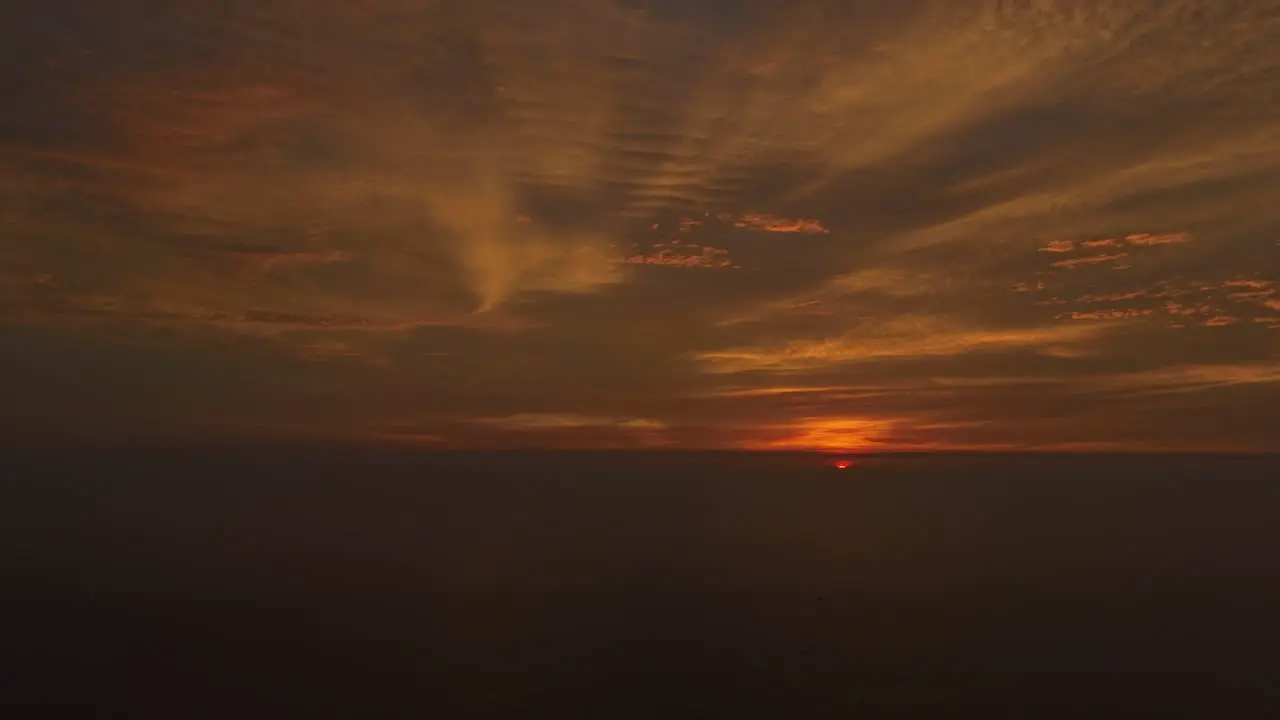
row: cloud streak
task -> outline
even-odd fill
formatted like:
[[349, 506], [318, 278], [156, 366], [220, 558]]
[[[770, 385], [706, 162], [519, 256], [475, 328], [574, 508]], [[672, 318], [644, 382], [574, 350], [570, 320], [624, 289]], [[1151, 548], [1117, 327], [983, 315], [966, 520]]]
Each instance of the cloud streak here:
[[775, 233], [814, 235], [823, 235], [831, 233], [818, 220], [809, 218], [786, 218], [771, 214], [752, 213], [744, 216], [734, 221], [735, 225], [740, 228]]
[[649, 252], [628, 256], [624, 262], [628, 264], [681, 268], [707, 268], [716, 269], [737, 268], [729, 256], [727, 249], [670, 241], [656, 243]]
[[794, 341], [781, 346], [749, 347], [699, 353], [696, 358], [712, 373], [736, 373], [766, 371], [783, 372], [885, 359], [957, 356], [990, 351], [1025, 350], [1052, 354], [1078, 352], [1098, 336], [1099, 331], [1089, 327], [1060, 325], [1043, 327], [988, 329], [958, 327], [940, 316], [901, 319], [831, 339]]

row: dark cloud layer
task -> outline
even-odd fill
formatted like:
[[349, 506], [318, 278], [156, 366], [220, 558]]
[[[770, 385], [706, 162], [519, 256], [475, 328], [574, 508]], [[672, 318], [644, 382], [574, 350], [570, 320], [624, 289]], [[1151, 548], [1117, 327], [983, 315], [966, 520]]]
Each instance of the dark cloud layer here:
[[559, 0], [528, 4], [402, 0], [121, 0], [107, 4], [25, 0], [0, 9], [0, 317], [8, 426], [60, 433], [393, 439], [432, 446], [576, 447], [1277, 449], [1280, 378], [1280, 94], [1280, 3], [1272, 0], [915, 0], [911, 1]]

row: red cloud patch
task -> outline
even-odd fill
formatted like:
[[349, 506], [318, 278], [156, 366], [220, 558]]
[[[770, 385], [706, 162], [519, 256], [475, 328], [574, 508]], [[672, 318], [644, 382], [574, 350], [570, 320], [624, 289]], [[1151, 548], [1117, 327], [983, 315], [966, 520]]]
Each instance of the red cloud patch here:
[[671, 240], [667, 242], [656, 244], [651, 252], [633, 255], [625, 259], [625, 264], [667, 266], [665, 267], [728, 269], [737, 268], [729, 256], [728, 250]]
[[733, 222], [735, 226], [742, 228], [776, 233], [819, 234], [829, 234], [829, 230], [824, 227], [819, 220], [807, 218], [788, 218], [766, 213], [754, 213], [745, 215]]

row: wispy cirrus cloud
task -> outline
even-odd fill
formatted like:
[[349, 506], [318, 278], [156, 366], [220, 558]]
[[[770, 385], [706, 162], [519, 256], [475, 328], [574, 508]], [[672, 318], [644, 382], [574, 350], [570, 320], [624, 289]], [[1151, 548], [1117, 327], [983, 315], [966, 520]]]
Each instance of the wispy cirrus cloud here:
[[1058, 319], [1085, 320], [1103, 320], [1126, 319], [1149, 316], [1153, 314], [1154, 310], [1148, 309], [1126, 308], [1122, 309], [1096, 310], [1092, 311], [1077, 311], [1058, 315]]
[[276, 270], [294, 267], [302, 267], [350, 262], [354, 257], [352, 253], [340, 250], [296, 251], [285, 251], [269, 248], [229, 248], [223, 249], [198, 250], [196, 254], [224, 261], [258, 275], [264, 275]]
[[792, 341], [780, 346], [748, 347], [698, 353], [696, 357], [712, 373], [733, 373], [767, 371], [785, 372], [889, 358], [946, 357], [987, 351], [1016, 350], [1051, 353], [1074, 353], [1086, 348], [1100, 333], [1096, 326], [1064, 325], [1018, 328], [968, 328], [954, 324], [942, 317], [902, 318], [830, 339]]
[[1125, 238], [1125, 242], [1131, 245], [1142, 246], [1178, 245], [1187, 243], [1192, 240], [1187, 233], [1162, 234], [1156, 235], [1142, 233], [1130, 235]]
[[1128, 392], [1151, 393], [1180, 393], [1199, 392], [1215, 388], [1246, 385], [1264, 385], [1280, 383], [1280, 361], [1246, 363], [1229, 363], [1209, 365], [1180, 365], [1112, 376], [1099, 381], [1104, 388]]
[[1106, 263], [1113, 263], [1117, 261], [1123, 260], [1129, 257], [1129, 253], [1117, 253], [1110, 254], [1072, 258], [1053, 263], [1051, 267], [1067, 269], [1073, 269], [1085, 265], [1094, 265]]
[[508, 430], [527, 431], [559, 430], [592, 427], [606, 427], [640, 431], [658, 431], [666, 429], [666, 424], [658, 420], [639, 418], [617, 418], [558, 413], [521, 413], [503, 417], [485, 418], [474, 421], [481, 424]]

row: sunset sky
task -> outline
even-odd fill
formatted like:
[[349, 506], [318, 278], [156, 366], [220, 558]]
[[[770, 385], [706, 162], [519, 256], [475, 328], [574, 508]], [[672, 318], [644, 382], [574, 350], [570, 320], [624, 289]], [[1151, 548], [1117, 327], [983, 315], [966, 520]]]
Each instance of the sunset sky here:
[[0, 421], [6, 435], [39, 438], [289, 439], [403, 443], [422, 448], [714, 448], [812, 450], [1280, 450], [1280, 0], [15, 0], [0, 7]]

